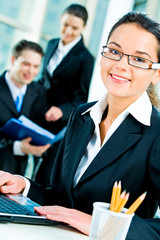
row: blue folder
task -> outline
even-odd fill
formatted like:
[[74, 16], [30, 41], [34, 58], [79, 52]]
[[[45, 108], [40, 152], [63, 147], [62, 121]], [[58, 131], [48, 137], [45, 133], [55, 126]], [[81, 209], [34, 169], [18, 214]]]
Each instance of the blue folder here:
[[48, 144], [48, 143], [53, 144], [58, 141], [62, 139], [66, 130], [66, 127], [61, 130], [57, 135], [55, 135], [43, 128], [33, 122], [23, 115], [21, 115], [18, 119], [12, 118], [1, 128], [0, 127], [0, 131], [11, 137], [14, 140], [21, 140], [25, 138], [30, 137], [32, 138], [31, 144], [38, 146], [40, 146]]

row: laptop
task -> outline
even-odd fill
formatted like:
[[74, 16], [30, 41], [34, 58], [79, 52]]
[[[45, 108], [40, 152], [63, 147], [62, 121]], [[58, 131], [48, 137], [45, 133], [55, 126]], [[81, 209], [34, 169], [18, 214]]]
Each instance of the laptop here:
[[14, 195], [10, 194], [5, 195], [1, 193], [0, 194], [0, 223], [8, 222], [17, 223], [31, 224], [48, 225], [56, 225], [61, 223], [57, 221], [53, 221], [48, 219], [44, 216], [40, 215], [34, 211], [34, 206], [41, 206], [27, 197], [22, 196], [24, 195], [18, 194]]

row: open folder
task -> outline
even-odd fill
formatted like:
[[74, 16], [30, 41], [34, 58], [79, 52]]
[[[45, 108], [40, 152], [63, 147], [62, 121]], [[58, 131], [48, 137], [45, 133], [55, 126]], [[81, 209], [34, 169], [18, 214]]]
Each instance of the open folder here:
[[33, 122], [23, 115], [21, 115], [18, 119], [12, 118], [1, 128], [0, 127], [0, 132], [2, 132], [9, 136], [14, 140], [21, 140], [25, 138], [30, 137], [32, 138], [31, 144], [38, 146], [43, 145], [45, 145], [49, 143], [52, 144], [62, 139], [64, 135], [66, 128], [66, 127], [61, 130], [57, 135], [55, 135], [43, 128]]

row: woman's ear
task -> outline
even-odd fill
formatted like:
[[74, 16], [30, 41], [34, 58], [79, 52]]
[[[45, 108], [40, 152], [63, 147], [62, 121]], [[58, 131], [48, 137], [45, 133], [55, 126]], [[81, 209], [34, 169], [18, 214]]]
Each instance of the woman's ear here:
[[158, 71], [157, 69], [154, 77], [152, 81], [152, 84], [158, 84], [156, 83], [160, 82], [160, 68]]

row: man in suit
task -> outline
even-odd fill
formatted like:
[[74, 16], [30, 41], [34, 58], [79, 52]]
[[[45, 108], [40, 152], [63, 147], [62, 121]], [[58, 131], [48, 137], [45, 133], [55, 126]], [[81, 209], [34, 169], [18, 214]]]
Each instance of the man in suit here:
[[[6, 122], [12, 118], [17, 118], [21, 115], [24, 115], [34, 122], [44, 127], [45, 121], [44, 115], [47, 109], [46, 100], [46, 96], [44, 88], [40, 84], [33, 81], [39, 71], [39, 69], [43, 55], [43, 51], [41, 47], [36, 43], [30, 41], [22, 40], [14, 46], [11, 59], [11, 66], [10, 70], [4, 72], [0, 77], [0, 108], [1, 112], [0, 117], [0, 126], [2, 127]], [[30, 144], [31, 140], [30, 138], [25, 139], [21, 141], [14, 141], [10, 139], [10, 137], [0, 133], [0, 169], [8, 171], [12, 173], [20, 174], [24, 175], [27, 162], [28, 154], [41, 155], [49, 146], [34, 146]], [[21, 98], [20, 105], [16, 106], [19, 95]]]
[[[63, 11], [60, 24], [61, 28], [61, 38], [51, 39], [48, 44], [44, 60], [42, 78], [39, 82], [46, 88], [48, 109], [45, 115], [49, 129], [52, 133], [57, 134], [61, 129], [67, 125], [68, 119], [71, 113], [76, 106], [87, 101], [90, 82], [92, 74], [94, 61], [93, 57], [86, 48], [83, 41], [82, 32], [86, 26], [88, 15], [86, 9], [82, 6], [78, 4], [72, 4]], [[50, 172], [58, 149], [60, 144], [60, 140], [52, 146], [47, 153], [47, 157], [45, 157], [37, 175], [36, 181], [48, 185], [50, 181]]]

